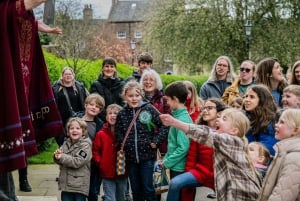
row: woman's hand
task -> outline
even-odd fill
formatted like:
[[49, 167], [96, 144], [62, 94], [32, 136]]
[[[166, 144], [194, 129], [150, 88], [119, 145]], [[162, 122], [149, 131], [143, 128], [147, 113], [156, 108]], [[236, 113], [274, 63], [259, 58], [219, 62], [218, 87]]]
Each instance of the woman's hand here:
[[62, 30], [60, 28], [56, 27], [53, 28], [47, 25], [42, 21], [38, 21], [38, 31], [48, 33], [58, 34], [62, 34]]
[[32, 10], [34, 8], [47, 1], [48, 0], [24, 0], [25, 9], [28, 10]]
[[171, 115], [167, 114], [162, 114], [161, 113], [160, 118], [162, 122], [165, 126], [173, 126], [174, 124], [174, 120], [175, 120]]

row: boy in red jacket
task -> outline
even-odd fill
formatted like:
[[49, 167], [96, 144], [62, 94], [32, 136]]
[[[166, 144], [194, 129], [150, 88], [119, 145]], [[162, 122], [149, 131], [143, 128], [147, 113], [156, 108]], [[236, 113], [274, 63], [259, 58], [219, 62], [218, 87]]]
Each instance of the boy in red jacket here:
[[102, 178], [103, 189], [105, 196], [105, 201], [114, 201], [116, 200], [121, 201], [125, 201], [125, 194], [127, 183], [127, 179], [128, 175], [126, 171], [124, 175], [117, 175], [116, 170], [117, 144], [114, 130], [116, 121], [117, 113], [123, 108], [116, 104], [112, 104], [107, 107], [106, 112], [106, 122], [103, 127], [96, 135], [93, 145], [92, 149], [93, 159], [99, 168], [100, 174]]

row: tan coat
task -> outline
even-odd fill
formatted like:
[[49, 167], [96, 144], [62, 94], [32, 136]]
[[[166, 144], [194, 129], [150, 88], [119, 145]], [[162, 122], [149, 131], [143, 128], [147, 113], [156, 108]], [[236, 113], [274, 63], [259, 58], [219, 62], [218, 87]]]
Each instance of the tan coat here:
[[263, 186], [261, 190], [259, 201], [300, 201], [300, 136], [285, 139], [277, 143], [274, 147], [276, 154], [264, 180]]
[[225, 104], [230, 105], [231, 103], [235, 98], [240, 96], [239, 89], [238, 90], [238, 85], [240, 81], [240, 78], [236, 78], [236, 79], [233, 84], [226, 88], [226, 89], [223, 94], [222, 99], [222, 100]]

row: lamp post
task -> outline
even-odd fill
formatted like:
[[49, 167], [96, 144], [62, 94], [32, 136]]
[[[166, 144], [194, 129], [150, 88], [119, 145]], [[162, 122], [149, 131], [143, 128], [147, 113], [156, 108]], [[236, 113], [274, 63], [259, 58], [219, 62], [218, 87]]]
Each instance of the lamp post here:
[[133, 40], [131, 40], [130, 43], [130, 48], [132, 52], [132, 60], [131, 64], [133, 67], [134, 63], [134, 51], [136, 47], [136, 42]]
[[244, 24], [246, 39], [246, 49], [247, 59], [250, 59], [250, 40], [251, 36], [252, 26], [251, 20], [246, 20], [246, 23]]

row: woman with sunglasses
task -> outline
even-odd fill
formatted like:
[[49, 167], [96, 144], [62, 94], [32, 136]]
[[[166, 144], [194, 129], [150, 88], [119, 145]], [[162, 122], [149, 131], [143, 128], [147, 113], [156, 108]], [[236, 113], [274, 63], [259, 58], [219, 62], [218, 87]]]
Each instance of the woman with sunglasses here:
[[235, 98], [239, 97], [243, 97], [248, 87], [255, 83], [255, 68], [256, 66], [254, 62], [250, 60], [246, 60], [242, 62], [240, 67], [239, 70], [240, 71], [239, 76], [234, 82], [231, 86], [227, 87], [222, 97], [222, 100], [225, 104], [230, 105]]

